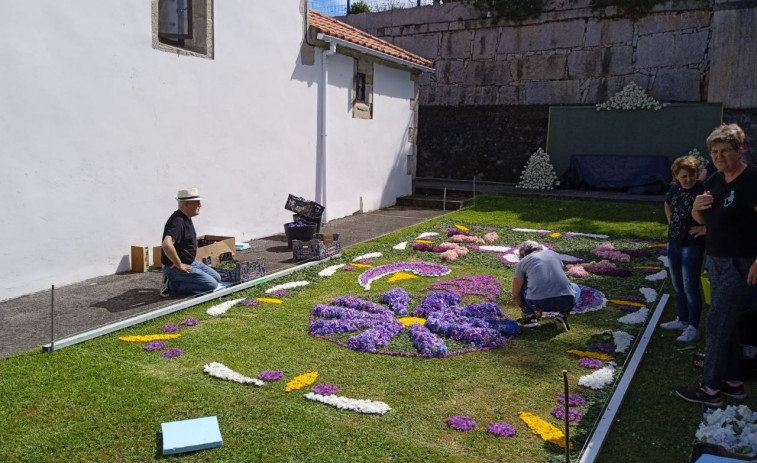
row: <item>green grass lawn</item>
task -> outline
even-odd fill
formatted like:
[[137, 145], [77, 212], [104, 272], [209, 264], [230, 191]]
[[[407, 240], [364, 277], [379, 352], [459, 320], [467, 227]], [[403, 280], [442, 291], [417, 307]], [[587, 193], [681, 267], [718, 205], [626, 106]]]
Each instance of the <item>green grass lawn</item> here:
[[[440, 261], [439, 254], [391, 248], [401, 241], [411, 240], [423, 232], [440, 232], [460, 223], [481, 235], [491, 226], [501, 235], [497, 244], [515, 244], [527, 238], [545, 241], [564, 253], [598, 260], [588, 252], [603, 240], [580, 237], [553, 237], [511, 231], [513, 227], [548, 229], [557, 232], [605, 233], [619, 250], [647, 247], [647, 240], [664, 240], [666, 228], [662, 205], [480, 196], [475, 206], [343, 251], [342, 257], [225, 298], [270, 297], [263, 290], [287, 281], [311, 281], [308, 286], [290, 290], [281, 304], [238, 305], [216, 318], [204, 313], [217, 300], [47, 355], [34, 349], [0, 361], [0, 461], [21, 462], [151, 461], [155, 460], [210, 461], [508, 461], [527, 462], [564, 461], [563, 449], [534, 435], [517, 415], [522, 411], [533, 413], [561, 429], [563, 425], [549, 414], [562, 390], [562, 371], [567, 369], [571, 391], [587, 397], [583, 420], [570, 426], [574, 460], [588, 437], [610, 393], [610, 387], [595, 392], [578, 386], [579, 377], [592, 372], [578, 366], [579, 357], [566, 352], [571, 349], [588, 350], [592, 341], [611, 339], [610, 333], [621, 328], [638, 337], [641, 327], [621, 325], [616, 321], [623, 313], [612, 303], [602, 310], [571, 317], [572, 332], [559, 334], [551, 322], [522, 333], [502, 348], [443, 358], [403, 357], [355, 352], [323, 339], [309, 336], [308, 321], [313, 306], [347, 294], [376, 299], [386, 290], [402, 285], [419, 303], [431, 282], [488, 273], [503, 282], [498, 304], [511, 319], [520, 317], [509, 293], [513, 270], [498, 261], [495, 254], [473, 251], [448, 265], [453, 272], [441, 278], [423, 277], [390, 283], [381, 277], [365, 292], [356, 281], [362, 270], [340, 271], [327, 278], [316, 275], [321, 269], [368, 252], [383, 252], [371, 265], [410, 260]], [[601, 454], [601, 462], [686, 462], [701, 409], [670, 395], [673, 384], [693, 382], [699, 373], [690, 367], [690, 352], [674, 340], [678, 333], [656, 332]], [[218, 416], [224, 443], [220, 448], [171, 457], [161, 456], [160, 423], [211, 415]], [[304, 399], [310, 388], [285, 393], [285, 383], [297, 375], [317, 370], [318, 382], [336, 384], [342, 397], [383, 401], [393, 408], [384, 416], [356, 414]], [[169, 359], [143, 349], [143, 344], [118, 341], [119, 336], [159, 333], [162, 325], [190, 317], [201, 319], [198, 326], [180, 328], [181, 338], [167, 341], [167, 346], [185, 349], [185, 355]], [[636, 269], [630, 278], [591, 276], [577, 282], [603, 291], [609, 299], [620, 299], [646, 286], [670, 293], [669, 284], [644, 280], [644, 274]], [[247, 376], [256, 377], [262, 370], [283, 370], [284, 379], [258, 387], [217, 380], [203, 373], [203, 365], [217, 361]], [[453, 431], [444, 420], [458, 414], [474, 417], [479, 427], [469, 432]], [[501, 420], [514, 425], [519, 434], [507, 439], [486, 433], [487, 424]], [[408, 350], [410, 342], [403, 333], [389, 347]], [[672, 299], [662, 319], [675, 317]], [[651, 258], [635, 259], [628, 268], [648, 262]], [[621, 372], [626, 355], [615, 354]], [[757, 404], [751, 397], [747, 402], [754, 410]], [[466, 295], [466, 303], [479, 301]], [[703, 339], [695, 345], [703, 351]]]

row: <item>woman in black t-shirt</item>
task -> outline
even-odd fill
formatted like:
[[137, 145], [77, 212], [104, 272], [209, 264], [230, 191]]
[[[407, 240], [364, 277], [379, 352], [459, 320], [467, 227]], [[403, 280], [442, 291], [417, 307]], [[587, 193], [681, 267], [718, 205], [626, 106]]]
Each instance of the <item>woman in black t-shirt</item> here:
[[707, 145], [717, 172], [707, 179], [704, 185], [706, 191], [695, 199], [692, 210], [694, 220], [707, 226], [706, 249], [708, 256], [708, 270], [711, 286], [711, 304], [706, 323], [706, 349], [701, 384], [675, 387], [675, 392], [685, 400], [713, 406], [722, 406], [721, 394], [738, 399], [747, 398], [740, 372], [740, 356], [739, 323], [750, 302], [751, 285], [757, 284], [757, 169], [747, 166], [741, 159], [739, 148], [746, 138], [743, 131], [736, 123], [718, 127], [707, 139]]

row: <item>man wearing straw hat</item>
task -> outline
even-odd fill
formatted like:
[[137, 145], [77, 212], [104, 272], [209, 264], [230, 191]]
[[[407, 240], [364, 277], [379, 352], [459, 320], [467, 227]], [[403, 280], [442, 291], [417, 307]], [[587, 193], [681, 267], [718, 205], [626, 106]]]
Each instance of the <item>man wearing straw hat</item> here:
[[160, 295], [167, 298], [170, 294], [185, 293], [201, 294], [213, 291], [218, 288], [221, 278], [217, 272], [205, 264], [195, 260], [197, 249], [197, 236], [192, 221], [192, 217], [197, 216], [202, 205], [199, 190], [195, 188], [179, 190], [177, 197], [179, 207], [168, 219], [164, 228], [162, 242], [162, 254], [161, 258], [163, 274]]

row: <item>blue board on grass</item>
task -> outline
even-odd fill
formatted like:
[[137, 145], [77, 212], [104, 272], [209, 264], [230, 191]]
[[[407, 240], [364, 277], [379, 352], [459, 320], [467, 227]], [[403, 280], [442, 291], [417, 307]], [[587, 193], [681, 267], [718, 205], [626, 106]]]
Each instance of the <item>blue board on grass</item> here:
[[216, 415], [207, 417], [186, 420], [167, 422], [161, 424], [163, 439], [163, 455], [189, 452], [194, 451], [222, 446], [223, 441], [221, 435]]
[[739, 460], [731, 458], [718, 456], [707, 454], [703, 454], [697, 459], [696, 463], [740, 463], [745, 460]]

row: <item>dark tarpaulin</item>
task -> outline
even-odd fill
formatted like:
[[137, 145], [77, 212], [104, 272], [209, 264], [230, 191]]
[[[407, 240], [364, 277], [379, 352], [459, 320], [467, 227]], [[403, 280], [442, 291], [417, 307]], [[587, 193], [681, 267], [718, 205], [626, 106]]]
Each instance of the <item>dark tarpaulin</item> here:
[[622, 191], [633, 194], [661, 194], [666, 191], [672, 179], [667, 156], [601, 155], [572, 155], [570, 159], [570, 166], [561, 179], [561, 186], [565, 188]]

